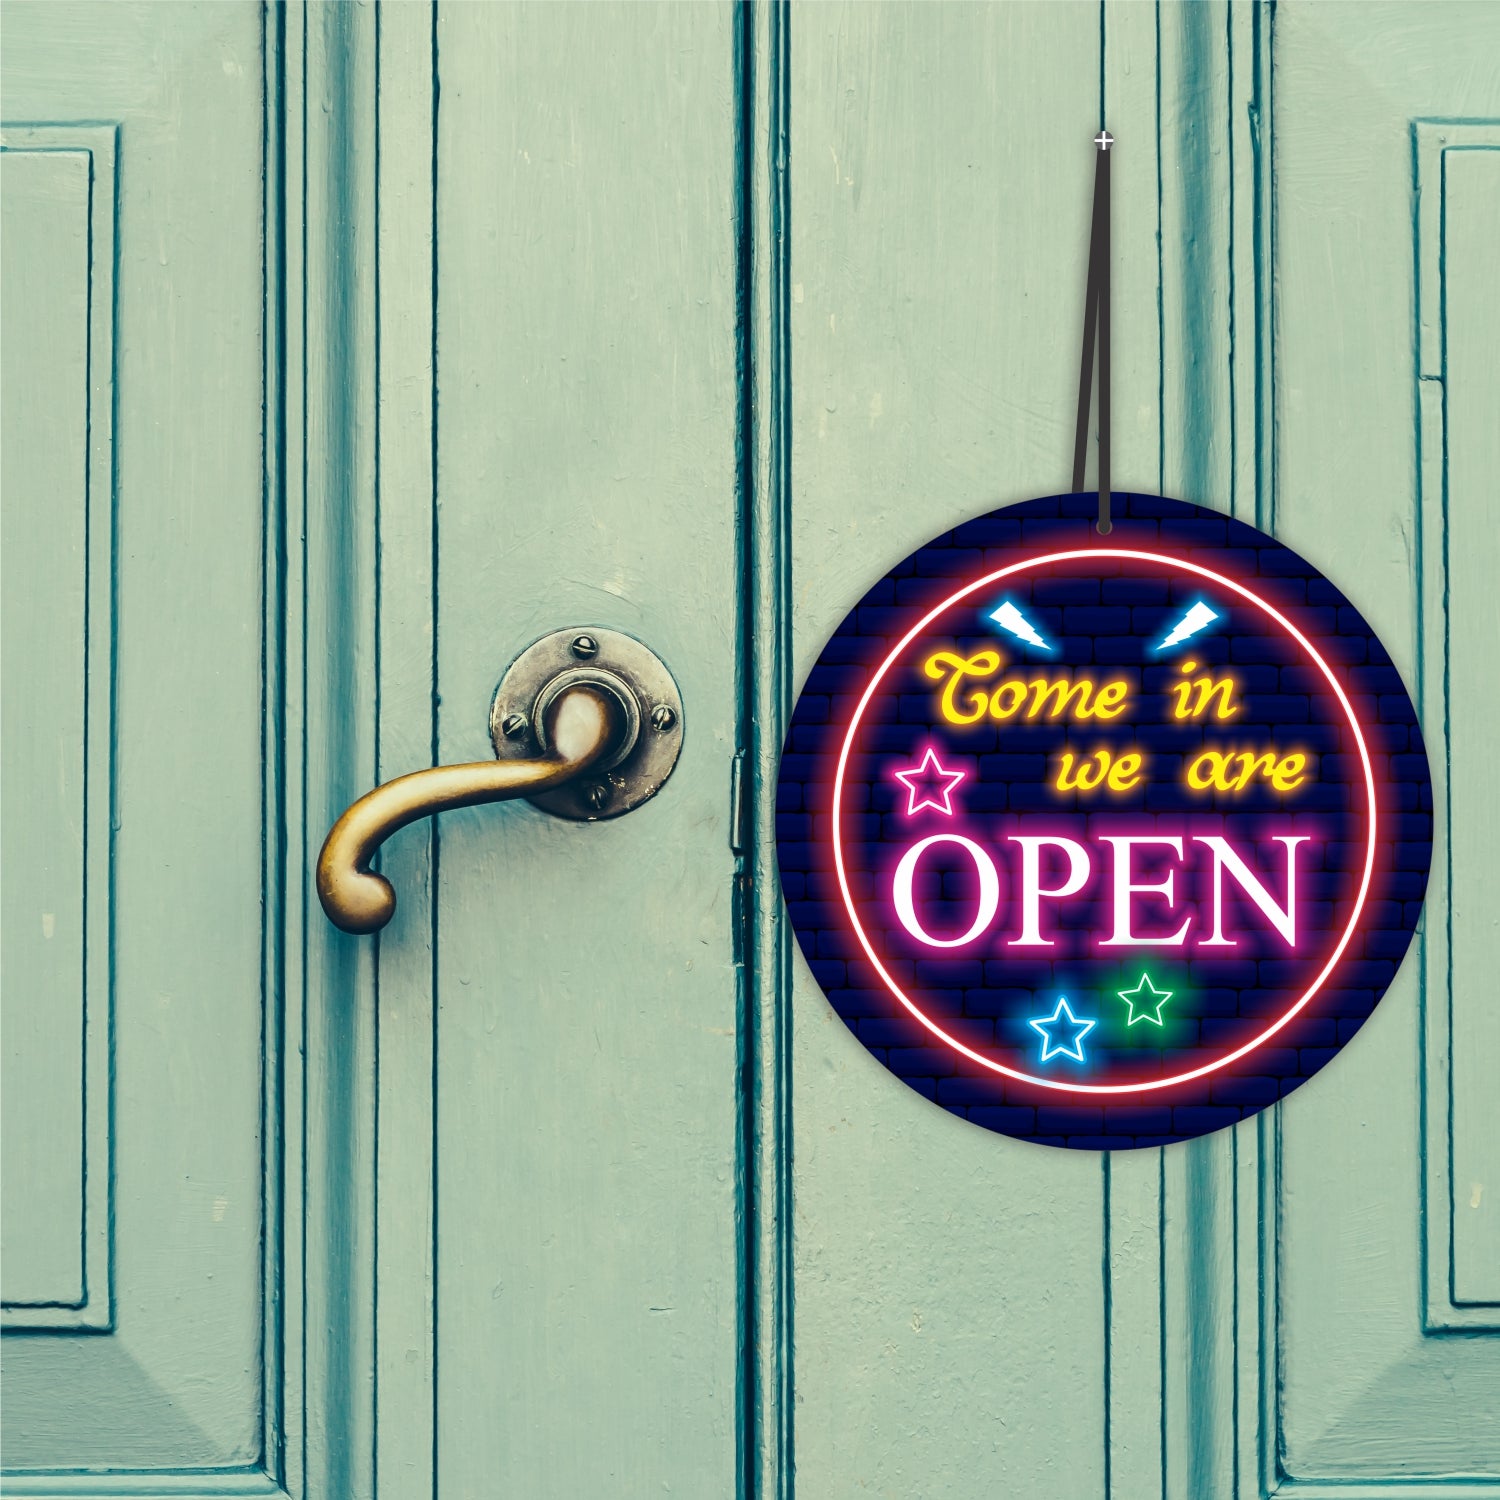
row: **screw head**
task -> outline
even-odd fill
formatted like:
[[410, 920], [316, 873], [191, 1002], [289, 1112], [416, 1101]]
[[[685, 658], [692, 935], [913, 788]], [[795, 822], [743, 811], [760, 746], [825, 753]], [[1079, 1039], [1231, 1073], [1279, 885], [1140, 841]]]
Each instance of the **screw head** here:
[[664, 733], [672, 729], [677, 721], [677, 716], [673, 709], [667, 704], [659, 704], [652, 710], [651, 721], [654, 728], [659, 732]]
[[585, 800], [590, 808], [595, 811], [601, 810], [608, 802], [610, 798], [609, 788], [604, 783], [594, 783], [587, 787], [584, 794]]
[[520, 712], [511, 712], [502, 722], [501, 728], [504, 735], [511, 739], [518, 739], [525, 735], [530, 725], [526, 715]]
[[581, 659], [588, 659], [594, 657], [598, 651], [598, 643], [593, 637], [586, 635], [580, 635], [571, 642], [571, 651], [574, 656]]

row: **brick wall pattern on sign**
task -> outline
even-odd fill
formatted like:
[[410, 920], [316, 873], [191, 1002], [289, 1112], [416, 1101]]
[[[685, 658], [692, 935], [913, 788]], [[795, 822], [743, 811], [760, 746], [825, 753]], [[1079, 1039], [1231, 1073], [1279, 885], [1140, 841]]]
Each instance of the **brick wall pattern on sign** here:
[[[1431, 790], [1419, 725], [1401, 678], [1365, 620], [1318, 570], [1269, 536], [1219, 513], [1158, 496], [1115, 495], [1110, 536], [1094, 531], [1095, 495], [1040, 498], [972, 520], [926, 545], [876, 583], [836, 629], [802, 688], [784, 749], [778, 787], [778, 849], [784, 893], [804, 957], [832, 1006], [869, 1051], [908, 1086], [978, 1125], [1037, 1142], [1091, 1149], [1167, 1144], [1232, 1124], [1282, 1097], [1323, 1068], [1350, 1041], [1394, 977], [1418, 922], [1431, 854]], [[1095, 556], [1015, 573], [943, 613], [890, 667], [852, 742], [839, 817], [851, 890], [862, 924], [891, 976], [948, 1035], [1018, 1071], [1091, 1083], [1148, 1084], [1211, 1063], [1260, 1036], [1320, 972], [1354, 910], [1366, 852], [1366, 787], [1349, 718], [1306, 651], [1266, 613], [1170, 562], [1190, 561], [1246, 586], [1293, 622], [1327, 663], [1351, 704], [1372, 762], [1377, 820], [1374, 872], [1356, 928], [1336, 967], [1304, 1011], [1240, 1060], [1189, 1082], [1118, 1095], [1078, 1095], [1008, 1078], [977, 1065], [916, 1021], [885, 985], [856, 938], [833, 871], [833, 782], [838, 753], [870, 676], [922, 616], [978, 577], [1048, 553], [1103, 548], [1160, 554], [1161, 565]], [[1116, 721], [944, 724], [921, 663], [937, 650], [1001, 652], [1005, 674], [1126, 681], [1129, 707]], [[962, 949], [937, 949], [916, 941], [897, 919], [890, 894], [896, 860], [918, 837], [958, 832], [993, 852], [1003, 885], [994, 926]], [[1065, 833], [1094, 852], [1091, 878], [1077, 896], [1043, 904], [1051, 949], [1014, 949], [1016, 861], [1009, 834]], [[1284, 890], [1286, 854], [1272, 836], [1300, 837], [1295, 950], [1227, 886], [1225, 930], [1235, 948], [1201, 947], [1211, 906], [1211, 863], [1193, 833], [1220, 833], [1239, 848], [1269, 891]], [[1142, 850], [1136, 881], [1160, 881], [1175, 867], [1174, 899], [1136, 898], [1137, 930], [1168, 934], [1190, 913], [1195, 921], [1185, 946], [1101, 950], [1112, 919], [1108, 832], [1182, 837], [1186, 856]], [[1183, 768], [1204, 748], [1303, 753], [1308, 779], [1286, 794], [1259, 782], [1238, 793], [1189, 791]], [[919, 865], [913, 897], [925, 931], [935, 936], [962, 934], [975, 910], [977, 881], [970, 857], [942, 845]], [[1131, 793], [1059, 793], [1053, 784], [1059, 754], [1099, 750], [1142, 756], [1148, 774]], [[1236, 683], [1235, 716], [1175, 721], [1168, 695], [1184, 664]], [[894, 770], [916, 764], [929, 747], [965, 777], [952, 791], [953, 817], [929, 807], [912, 814]], [[1059, 997], [1096, 1023], [1085, 1042], [1086, 1065], [1058, 1056], [1043, 1065], [1030, 1019], [1051, 1014]], [[1171, 994], [1159, 1025], [1131, 1024], [1119, 993], [1144, 974]], [[1042, 652], [986, 620], [1001, 599], [1013, 601], [1053, 648]], [[1165, 652], [1153, 648], [1200, 598], [1220, 616], [1206, 631]]]

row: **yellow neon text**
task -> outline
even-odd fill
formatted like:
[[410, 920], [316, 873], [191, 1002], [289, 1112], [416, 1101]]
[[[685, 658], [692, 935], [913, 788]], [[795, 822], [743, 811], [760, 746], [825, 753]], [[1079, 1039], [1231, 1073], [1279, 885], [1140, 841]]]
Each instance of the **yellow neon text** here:
[[1114, 760], [1111, 750], [1101, 748], [1077, 762], [1076, 771], [1074, 752], [1068, 751], [1061, 753], [1055, 784], [1056, 789], [1064, 791], [1076, 790], [1090, 792], [1105, 784], [1110, 791], [1125, 792], [1134, 788], [1141, 780], [1142, 755], [1133, 751]]
[[1125, 679], [1115, 679], [1101, 686], [1091, 679], [1046, 678], [1010, 679], [989, 689], [978, 686], [959, 692], [966, 682], [981, 682], [994, 677], [1004, 664], [1000, 652], [984, 649], [966, 658], [953, 651], [936, 651], [924, 662], [924, 674], [931, 680], [943, 682], [938, 707], [945, 722], [957, 725], [975, 724], [985, 717], [1001, 721], [1021, 716], [1028, 720], [1070, 718], [1111, 721], [1124, 713], [1129, 686]]
[[1273, 750], [1262, 752], [1204, 750], [1186, 766], [1185, 781], [1193, 790], [1241, 791], [1257, 778], [1267, 781], [1276, 791], [1285, 792], [1294, 790], [1306, 781], [1307, 755], [1299, 751], [1282, 755]]
[[[1234, 702], [1238, 684], [1230, 677], [1215, 679], [1207, 675], [1189, 681], [1173, 684], [1168, 691], [1176, 700], [1172, 716], [1177, 719], [1200, 718], [1206, 713], [1211, 702], [1216, 699], [1215, 717], [1221, 720], [1232, 718], [1239, 712], [1239, 705]], [[1185, 674], [1197, 669], [1198, 663], [1191, 659], [1182, 663], [1180, 670]], [[1195, 689], [1197, 698], [1189, 705]]]

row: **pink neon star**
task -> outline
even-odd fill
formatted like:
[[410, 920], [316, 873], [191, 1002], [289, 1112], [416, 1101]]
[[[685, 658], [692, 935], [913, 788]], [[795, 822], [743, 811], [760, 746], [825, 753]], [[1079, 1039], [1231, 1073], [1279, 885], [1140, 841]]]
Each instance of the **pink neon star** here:
[[952, 792], [958, 783], [964, 779], [966, 773], [960, 770], [947, 770], [941, 764], [933, 749], [928, 748], [920, 765], [896, 772], [895, 776], [908, 790], [907, 817], [912, 816], [924, 808], [929, 808], [951, 817], [954, 811], [951, 801]]

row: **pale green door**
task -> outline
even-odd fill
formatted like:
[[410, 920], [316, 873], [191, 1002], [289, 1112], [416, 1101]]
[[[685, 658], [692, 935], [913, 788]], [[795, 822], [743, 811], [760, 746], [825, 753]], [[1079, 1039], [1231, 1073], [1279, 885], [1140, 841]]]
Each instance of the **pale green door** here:
[[[3, 9], [4, 750], [3, 1491], [19, 1495], [856, 1496], [1132, 1500], [1500, 1495], [1500, 1142], [1493, 732], [1500, 313], [1500, 6], [1060, 5], [5, 5]], [[1067, 484], [1091, 151], [1102, 108], [1115, 138], [1115, 481], [1234, 510], [1324, 566], [1382, 634], [1423, 712], [1440, 816], [1422, 943], [1349, 1053], [1278, 1111], [1192, 1145], [1106, 1157], [1025, 1146], [962, 1123], [896, 1084], [833, 1016], [782, 927], [772, 839], [775, 758], [791, 694], [844, 609], [897, 558], [962, 517]], [[521, 803], [456, 812], [398, 834], [382, 857], [401, 907], [378, 939], [335, 933], [312, 895], [311, 865], [332, 818], [378, 779], [489, 754], [488, 700], [506, 663], [536, 637], [575, 624], [628, 631], [672, 666], [685, 703], [683, 759], [658, 799], [608, 824], [565, 824]]]

